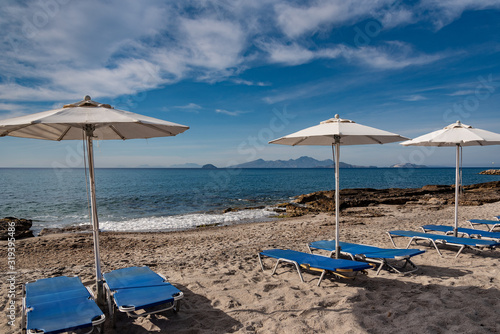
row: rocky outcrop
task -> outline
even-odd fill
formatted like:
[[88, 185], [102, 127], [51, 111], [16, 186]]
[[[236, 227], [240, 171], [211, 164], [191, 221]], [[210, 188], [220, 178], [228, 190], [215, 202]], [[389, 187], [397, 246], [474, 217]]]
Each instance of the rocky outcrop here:
[[32, 226], [32, 221], [27, 219], [20, 219], [12, 217], [6, 217], [0, 220], [0, 240], [6, 240], [12, 237], [16, 239], [20, 239], [24, 238], [33, 237], [33, 232], [30, 230]]
[[487, 175], [500, 175], [500, 169], [490, 169], [488, 170], [482, 171], [478, 174]]
[[[416, 205], [427, 205], [435, 207], [439, 207], [447, 205], [453, 205], [455, 200], [455, 185], [429, 185], [421, 188], [415, 188], [403, 189], [399, 188], [381, 189], [364, 188], [356, 189], [342, 189], [340, 192], [340, 210], [352, 207], [363, 207], [374, 206], [382, 204], [393, 205], [415, 204]], [[320, 212], [335, 212], [335, 200], [334, 202], [335, 191], [320, 191], [309, 194], [300, 195], [291, 203], [282, 204], [281, 207], [286, 209], [287, 216], [299, 216], [307, 213]], [[500, 181], [482, 183], [463, 187], [463, 191], [460, 197], [459, 205], [480, 205], [500, 201]]]

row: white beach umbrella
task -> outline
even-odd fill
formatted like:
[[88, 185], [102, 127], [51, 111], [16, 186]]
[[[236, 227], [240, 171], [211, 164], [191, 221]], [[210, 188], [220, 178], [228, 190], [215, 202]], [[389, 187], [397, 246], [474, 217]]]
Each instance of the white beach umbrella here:
[[336, 256], [338, 259], [340, 250], [339, 243], [339, 171], [340, 145], [352, 145], [381, 144], [402, 141], [408, 138], [386, 131], [358, 124], [350, 120], [340, 119], [338, 114], [333, 118], [322, 122], [318, 125], [307, 128], [283, 137], [270, 141], [269, 143], [295, 146], [298, 145], [316, 145], [331, 146], [333, 152], [335, 164], [335, 213], [336, 229], [335, 233], [336, 247]]
[[460, 148], [464, 146], [475, 146], [500, 145], [500, 134], [484, 130], [474, 128], [471, 126], [463, 124], [459, 121], [455, 123], [451, 124], [440, 130], [435, 131], [401, 143], [401, 145], [408, 146], [427, 146], [450, 147], [456, 147], [456, 166], [455, 199], [455, 210], [454, 235], [457, 236], [458, 220], [459, 187], [460, 185]]
[[96, 270], [97, 294], [98, 301], [102, 302], [103, 292], [103, 283], [100, 265], [99, 244], [99, 226], [95, 194], [95, 186], [93, 152], [93, 140], [129, 139], [174, 136], [187, 130], [189, 127], [125, 111], [115, 109], [109, 105], [92, 101], [90, 97], [86, 96], [83, 101], [67, 105], [62, 108], [0, 121], [0, 137], [9, 136], [60, 141], [65, 140], [85, 140], [87, 146], [89, 173], [89, 180], [91, 191], [90, 201], [91, 209], [91, 221], [93, 228], [94, 249]]

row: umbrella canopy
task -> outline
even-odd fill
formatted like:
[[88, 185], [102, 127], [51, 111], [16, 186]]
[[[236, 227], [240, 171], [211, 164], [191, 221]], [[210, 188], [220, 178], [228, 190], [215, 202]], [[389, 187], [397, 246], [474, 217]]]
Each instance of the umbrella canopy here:
[[332, 146], [335, 164], [335, 210], [336, 230], [335, 234], [336, 246], [336, 256], [338, 259], [340, 253], [339, 240], [339, 173], [340, 145], [353, 145], [380, 144], [396, 142], [409, 139], [408, 138], [389, 132], [371, 127], [358, 124], [353, 121], [345, 119], [341, 119], [338, 114], [333, 118], [322, 122], [318, 125], [307, 128], [283, 137], [270, 141], [269, 143], [295, 146], [298, 145], [315, 145]]
[[73, 104], [66, 105], [62, 108], [0, 121], [0, 137], [8, 135], [18, 137], [52, 140], [58, 141], [63, 140], [82, 140], [82, 133], [92, 127], [92, 138], [100, 140], [150, 138], [157, 137], [174, 136], [187, 130], [189, 127], [129, 112], [116, 109], [107, 104], [102, 104], [91, 100], [87, 95], [84, 100]]
[[0, 120], [0, 137], [9, 136], [59, 141], [64, 140], [85, 140], [87, 145], [89, 173], [89, 180], [91, 191], [90, 203], [91, 207], [91, 221], [93, 228], [94, 249], [96, 269], [97, 299], [101, 304], [103, 300], [103, 282], [100, 266], [99, 243], [99, 228], [95, 192], [95, 184], [93, 154], [93, 139], [101, 140], [146, 138], [174, 136], [185, 131], [190, 127], [129, 112], [115, 109], [109, 105], [93, 101], [87, 95], [82, 101], [66, 105], [62, 108], [4, 120]]
[[456, 166], [455, 199], [455, 210], [454, 235], [457, 236], [458, 220], [458, 207], [459, 197], [460, 175], [460, 148], [464, 146], [475, 146], [500, 145], [500, 134], [484, 130], [474, 128], [471, 126], [463, 124], [459, 121], [455, 123], [451, 124], [440, 130], [435, 131], [401, 143], [401, 145], [408, 146], [427, 146], [450, 147], [456, 147]]

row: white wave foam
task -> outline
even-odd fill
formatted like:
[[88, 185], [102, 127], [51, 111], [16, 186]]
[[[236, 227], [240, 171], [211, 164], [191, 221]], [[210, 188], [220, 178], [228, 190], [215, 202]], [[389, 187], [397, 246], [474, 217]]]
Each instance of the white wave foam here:
[[221, 214], [209, 213], [199, 213], [180, 215], [155, 217], [139, 218], [122, 221], [110, 221], [100, 222], [100, 229], [103, 231], [155, 231], [163, 231], [185, 229], [193, 228], [197, 226], [217, 224], [222, 226], [246, 222], [250, 222], [261, 221], [267, 219], [276, 213], [270, 208], [260, 209], [244, 210], [233, 212], [229, 212]]

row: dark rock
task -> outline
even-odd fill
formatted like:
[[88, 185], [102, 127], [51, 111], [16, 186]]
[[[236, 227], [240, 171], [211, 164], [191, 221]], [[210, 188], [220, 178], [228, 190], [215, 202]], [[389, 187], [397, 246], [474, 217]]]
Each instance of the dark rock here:
[[0, 240], [6, 240], [13, 236], [16, 239], [20, 239], [24, 238], [33, 237], [33, 232], [30, 230], [32, 226], [32, 220], [24, 219], [20, 219], [12, 217], [6, 217], [0, 220]]
[[[414, 188], [402, 189], [398, 188], [382, 189], [363, 188], [355, 189], [342, 189], [340, 192], [340, 202], [339, 206], [340, 210], [352, 207], [363, 207], [374, 206], [382, 204], [395, 205], [406, 205], [404, 204], [435, 206], [454, 205], [455, 199], [455, 185], [428, 185], [421, 188]], [[285, 207], [287, 215], [296, 216], [309, 213], [324, 212], [335, 212], [335, 191], [319, 191], [313, 193], [297, 196], [293, 203], [283, 204], [279, 207]], [[480, 205], [500, 201], [500, 181], [463, 186], [463, 191], [460, 196], [460, 205]]]
[[500, 175], [500, 169], [492, 169], [488, 170], [482, 171], [478, 174], [487, 175]]

